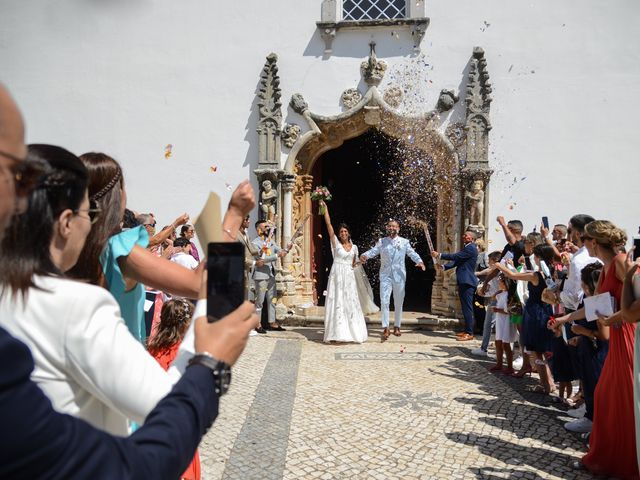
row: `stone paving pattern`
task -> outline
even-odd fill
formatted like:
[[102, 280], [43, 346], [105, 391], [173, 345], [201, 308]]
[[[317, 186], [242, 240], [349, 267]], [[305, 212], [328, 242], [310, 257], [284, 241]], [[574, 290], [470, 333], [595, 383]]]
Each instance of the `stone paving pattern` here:
[[[203, 479], [441, 479], [574, 479], [593, 478], [589, 473], [572, 470], [571, 463], [579, 458], [586, 449], [580, 439], [563, 428], [563, 423], [569, 419], [559, 405], [547, 397], [523, 391], [535, 381], [531, 379], [515, 379], [489, 373], [490, 359], [478, 360], [467, 353], [479, 342], [457, 343], [450, 332], [405, 331], [402, 337], [380, 343], [378, 329], [370, 329], [370, 340], [364, 344], [327, 345], [322, 343], [322, 330], [314, 328], [292, 327], [286, 332], [270, 332], [265, 336], [251, 337], [247, 349], [234, 369], [231, 390], [222, 400], [219, 417], [200, 447]], [[412, 359], [407, 359], [400, 354], [401, 344]]]

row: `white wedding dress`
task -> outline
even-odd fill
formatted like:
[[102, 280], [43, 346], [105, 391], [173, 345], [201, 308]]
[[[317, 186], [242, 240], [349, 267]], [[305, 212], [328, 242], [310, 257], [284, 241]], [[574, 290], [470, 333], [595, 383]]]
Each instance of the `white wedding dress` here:
[[363, 311], [364, 315], [370, 315], [380, 311], [379, 307], [374, 303], [373, 291], [365, 271], [361, 264], [358, 264], [354, 269], [354, 273], [356, 281], [356, 285], [362, 311]]
[[336, 341], [341, 342], [353, 342], [362, 343], [366, 341], [368, 334], [357, 290], [353, 266], [354, 258], [357, 258], [358, 250], [354, 244], [348, 253], [335, 236], [332, 243], [333, 264], [329, 276], [325, 306], [325, 320], [324, 342]]

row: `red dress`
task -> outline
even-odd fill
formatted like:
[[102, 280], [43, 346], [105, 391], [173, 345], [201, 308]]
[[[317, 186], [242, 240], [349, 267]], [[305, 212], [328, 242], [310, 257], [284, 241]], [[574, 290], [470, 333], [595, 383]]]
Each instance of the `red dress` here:
[[[168, 349], [160, 352], [152, 353], [154, 357], [163, 368], [167, 370], [175, 358], [180, 344], [176, 344]], [[198, 450], [196, 452], [192, 461], [187, 470], [181, 475], [180, 479], [193, 480], [200, 480], [201, 476], [201, 469]]]
[[[624, 323], [610, 326], [609, 350], [595, 390], [594, 401], [594, 416], [592, 430], [589, 440], [590, 446], [589, 452], [582, 458], [583, 464], [594, 473], [607, 475], [622, 479], [640, 479], [636, 454], [633, 381], [634, 345], [635, 324]], [[602, 280], [599, 293], [609, 292], [616, 300], [618, 307], [621, 299], [622, 283], [615, 275], [615, 263], [602, 270]]]

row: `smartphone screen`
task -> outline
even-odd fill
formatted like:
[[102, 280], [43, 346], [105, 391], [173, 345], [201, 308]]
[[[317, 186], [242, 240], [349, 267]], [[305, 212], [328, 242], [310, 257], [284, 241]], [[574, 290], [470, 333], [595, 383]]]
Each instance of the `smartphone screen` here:
[[640, 238], [634, 238], [633, 241], [633, 245], [635, 248], [633, 254], [633, 259], [634, 261], [638, 258], [640, 257]]
[[244, 255], [244, 246], [238, 242], [228, 243], [216, 242], [208, 244], [207, 270], [208, 276], [207, 314], [210, 322], [219, 320], [239, 307], [243, 303], [245, 294]]
[[545, 229], [549, 230], [549, 223], [548, 218], [547, 216], [543, 216], [542, 219], [542, 223]]

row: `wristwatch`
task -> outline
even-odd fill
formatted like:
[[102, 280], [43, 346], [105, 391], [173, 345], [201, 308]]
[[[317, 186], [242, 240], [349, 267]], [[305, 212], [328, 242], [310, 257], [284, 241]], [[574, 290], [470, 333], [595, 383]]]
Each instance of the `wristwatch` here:
[[218, 360], [207, 352], [202, 352], [195, 355], [189, 360], [189, 366], [197, 364], [204, 366], [212, 370], [215, 384], [215, 392], [221, 396], [227, 393], [231, 380], [231, 367], [223, 361]]

